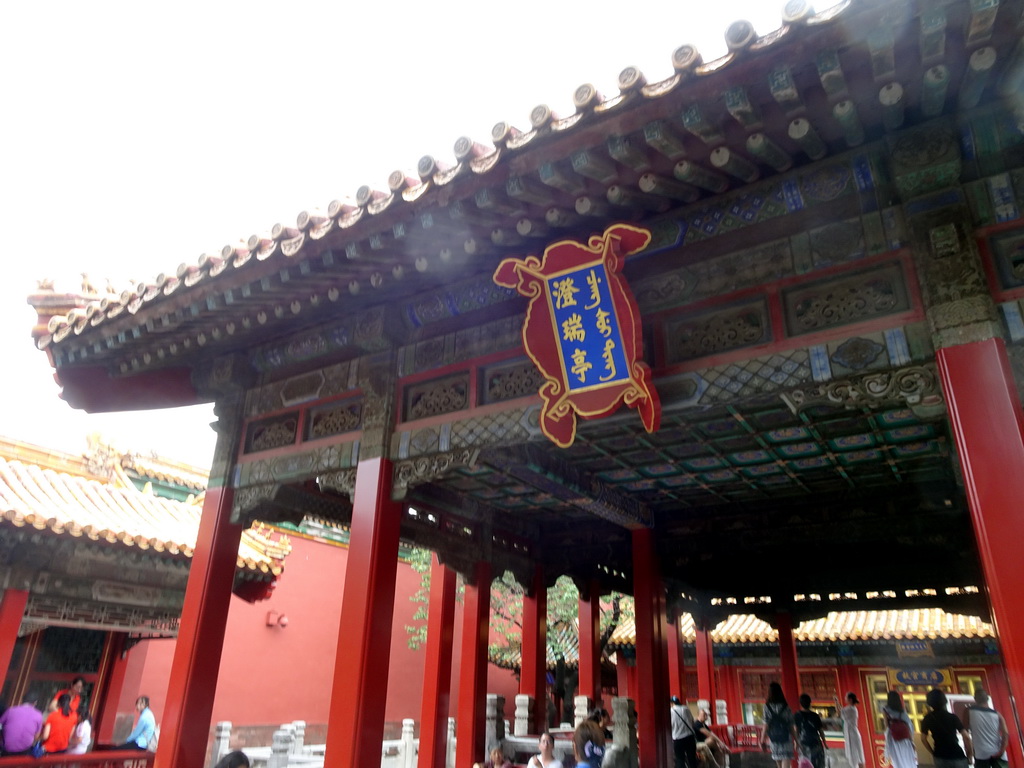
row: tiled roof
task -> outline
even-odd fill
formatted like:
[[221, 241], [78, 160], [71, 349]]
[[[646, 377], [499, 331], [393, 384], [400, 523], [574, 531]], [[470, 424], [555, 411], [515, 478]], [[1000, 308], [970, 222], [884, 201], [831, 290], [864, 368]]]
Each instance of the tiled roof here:
[[[184, 502], [163, 498], [136, 489], [128, 479], [116, 472], [109, 480], [100, 479], [81, 465], [81, 459], [53, 452], [41, 453], [40, 449], [22, 444], [21, 452], [48, 458], [38, 463], [0, 455], [0, 525], [27, 526], [61, 535], [67, 535], [191, 557], [194, 549], [202, 510], [201, 499]], [[243, 533], [238, 552], [237, 567], [258, 575], [277, 576], [283, 571], [284, 559], [290, 548], [286, 536], [276, 540], [265, 528], [253, 527]], [[0, 441], [1, 453], [12, 454], [10, 441]]]
[[[926, 24], [909, 23], [910, 4], [847, 0], [817, 14], [805, 1], [786, 3], [780, 29], [759, 36], [748, 21], [736, 21], [725, 33], [729, 54], [708, 63], [692, 44], [672, 51], [673, 76], [651, 84], [635, 66], [621, 70], [618, 93], [606, 99], [588, 83], [575, 89], [573, 114], [559, 118], [545, 104], [535, 106], [523, 131], [503, 121], [493, 127], [488, 145], [463, 136], [455, 144], [453, 166], [426, 155], [420, 160], [415, 178], [395, 170], [384, 185], [360, 187], [353, 198], [301, 212], [293, 224], [281, 223], [147, 281], [121, 289], [85, 281], [75, 293], [55, 293], [52, 281], [41, 281], [39, 292], [30, 298], [41, 320], [34, 332], [39, 349], [67, 351], [71, 364], [116, 360], [123, 373], [163, 366], [240, 339], [254, 339], [276, 322], [344, 305], [353, 297], [433, 271], [460, 257], [487, 256], [551, 227], [560, 228], [613, 202], [618, 210], [660, 210], [741, 185], [761, 173], [783, 173], [799, 158], [825, 154], [825, 144], [844, 151], [883, 130], [878, 84], [916, 98], [921, 75], [939, 60], [949, 69], [951, 94], [967, 81], [965, 57], [954, 58], [951, 43], [945, 59], [925, 44], [945, 40], [946, 28], [968, 30], [967, 52], [977, 49], [982, 74], [976, 104], [994, 61], [1003, 62], [1016, 40], [985, 4], [949, 3]], [[308, 260], [307, 272], [288, 276], [295, 294], [277, 296], [274, 277], [281, 268]], [[722, 152], [723, 125], [758, 141], [739, 141]], [[182, 297], [213, 295], [219, 285], [233, 294], [229, 301], [188, 301]], [[927, 57], [894, 58], [895, 47], [918, 48], [918, 37]], [[896, 31], [865, 44], [866, 30], [883, 23]], [[866, 70], [875, 76], [863, 88], [855, 75]], [[608, 149], [606, 139], [615, 132], [628, 137]], [[486, 222], [468, 240], [466, 222]], [[760, 124], [760, 112], [785, 114]], [[79, 336], [102, 343], [71, 344]], [[115, 330], [139, 328], [138, 338]], [[686, 156], [688, 165], [672, 171], [678, 159]], [[941, 23], [937, 35], [930, 26], [937, 15]], [[452, 236], [435, 243], [439, 229]], [[159, 316], [153, 324], [131, 319]], [[906, 113], [916, 114], [917, 104], [911, 100]], [[714, 104], [714, 114], [701, 112]]]
[[[994, 637], [993, 626], [974, 616], [951, 614], [937, 608], [927, 609], [921, 609], [830, 612], [825, 617], [803, 622], [793, 630], [795, 639], [802, 642], [861, 641], [920, 638], [957, 638]], [[734, 614], [712, 629], [712, 640], [716, 643], [775, 643], [778, 639], [778, 632], [766, 622], [751, 614]], [[635, 627], [632, 619], [627, 619], [618, 626], [609, 642], [609, 646], [631, 646], [635, 644]], [[680, 634], [685, 642], [695, 642], [695, 629], [692, 617], [685, 613], [680, 620]]]
[[[840, 640], [852, 642], [877, 640], [942, 639], [962, 639], [995, 637], [995, 629], [978, 617], [946, 612], [940, 608], [917, 608], [906, 610], [866, 610], [832, 611], [825, 616], [802, 624], [793, 631], [798, 642], [826, 642]], [[770, 625], [751, 613], [735, 613], [711, 631], [712, 640], [716, 643], [778, 643], [778, 633]], [[609, 653], [622, 648], [633, 648], [636, 644], [636, 627], [633, 618], [625, 617], [611, 635], [606, 649]], [[489, 657], [496, 666], [517, 670], [522, 661], [520, 648], [493, 648]], [[565, 661], [571, 666], [579, 664], [580, 650], [577, 636], [565, 636], [560, 639], [566, 648]], [[693, 618], [688, 612], [680, 616], [680, 637], [685, 644], [696, 640]], [[555, 659], [548, 648], [548, 667], [554, 666]]]
[[[798, 642], [862, 641], [909, 639], [962, 639], [994, 637], [994, 627], [975, 616], [951, 614], [939, 609], [911, 609], [831, 612], [822, 618], [803, 622], [793, 630]], [[772, 644], [778, 641], [778, 632], [766, 622], [751, 614], [734, 614], [712, 629], [713, 643]], [[609, 640], [606, 650], [610, 653], [620, 649], [635, 647], [636, 638], [634, 618], [623, 618]], [[507, 649], [491, 649], [491, 662], [507, 668], [518, 669], [521, 662], [521, 650], [516, 647]], [[697, 639], [692, 615], [682, 614], [679, 625], [681, 641], [692, 644]], [[567, 647], [566, 662], [572, 665], [578, 664], [578, 637], [565, 635], [560, 640]], [[553, 666], [555, 662], [549, 648], [548, 665]]]

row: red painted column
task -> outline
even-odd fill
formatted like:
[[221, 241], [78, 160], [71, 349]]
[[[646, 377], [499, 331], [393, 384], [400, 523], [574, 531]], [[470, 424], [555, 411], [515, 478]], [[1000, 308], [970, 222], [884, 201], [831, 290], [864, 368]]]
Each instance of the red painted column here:
[[204, 768], [221, 655], [242, 527], [229, 522], [234, 491], [228, 487], [209, 487], [206, 492], [197, 540], [192, 559], [164, 709], [161, 719], [161, 735], [154, 765], [158, 768]]
[[470, 766], [485, 759], [484, 749], [486, 705], [487, 649], [489, 630], [491, 567], [488, 562], [480, 562], [475, 566], [473, 584], [466, 583], [463, 604], [464, 609], [460, 661], [460, 679], [456, 728], [456, 766]]
[[616, 677], [618, 697], [622, 697], [635, 698], [635, 687], [630, 685], [630, 676], [629, 669], [625, 654], [621, 651], [616, 651]]
[[[15, 646], [29, 595], [28, 590], [5, 589], [0, 600], [0, 670], [4, 671], [0, 679], [0, 688], [8, 673]], [[9, 705], [17, 704], [21, 702], [13, 702]]]
[[668, 768], [672, 760], [669, 693], [666, 644], [663, 632], [666, 605], [665, 590], [654, 545], [654, 532], [650, 529], [637, 529], [632, 532], [632, 550], [636, 629], [638, 736], [641, 747], [640, 768]]
[[447, 719], [449, 715], [451, 671], [456, 587], [456, 573], [440, 562], [435, 554], [432, 562], [425, 658], [424, 686], [421, 713], [419, 762], [420, 768], [444, 768], [446, 753]]
[[[590, 697], [596, 702], [602, 698], [600, 634], [600, 602], [599, 587], [596, 580], [591, 580], [587, 587], [587, 596], [580, 596], [579, 605], [579, 694]], [[627, 695], [620, 692], [620, 696]]]
[[402, 506], [391, 499], [393, 465], [388, 459], [378, 457], [360, 461], [357, 469], [348, 560], [346, 570], [325, 757], [325, 768], [355, 768], [379, 763], [383, 731], [390, 657], [397, 562]]
[[[936, 355], [954, 438], [957, 446], [976, 540], [1012, 699], [1024, 701], [1024, 612], [1019, 609], [1019, 589], [1024, 580], [1024, 558], [1020, 557], [1018, 543], [1024, 535], [1024, 517], [1020, 513], [1020, 499], [1024, 497], [1024, 436], [1021, 429], [1024, 418], [1003, 342], [1000, 338], [939, 349]], [[1009, 729], [1013, 764], [1020, 764], [1024, 746], [1021, 742], [1020, 703], [1005, 715]]]
[[797, 650], [793, 632], [792, 615], [787, 611], [778, 611], [776, 615], [776, 624], [780, 656], [781, 680], [780, 682], [785, 696], [791, 708], [795, 711], [799, 708], [799, 701], [800, 687], [798, 675]]
[[546, 700], [547, 678], [546, 654], [547, 624], [547, 588], [544, 582], [543, 567], [536, 565], [529, 594], [523, 596], [522, 661], [520, 680], [520, 693], [533, 697], [535, 707], [531, 733], [540, 733], [546, 730]]
[[695, 617], [696, 641], [696, 660], [698, 683], [698, 698], [708, 699], [711, 721], [712, 725], [718, 722], [717, 709], [718, 694], [713, 651], [713, 644], [710, 625], [708, 619]]
[[668, 665], [669, 677], [669, 694], [679, 697], [682, 701], [686, 699], [686, 690], [685, 671], [679, 627], [680, 618], [678, 614], [673, 621], [667, 624]]
[[129, 663], [128, 653], [125, 649], [127, 637], [126, 633], [112, 633], [111, 644], [111, 661], [102, 697], [91, 703], [95, 741], [108, 743], [112, 741], [118, 705], [126, 680]]

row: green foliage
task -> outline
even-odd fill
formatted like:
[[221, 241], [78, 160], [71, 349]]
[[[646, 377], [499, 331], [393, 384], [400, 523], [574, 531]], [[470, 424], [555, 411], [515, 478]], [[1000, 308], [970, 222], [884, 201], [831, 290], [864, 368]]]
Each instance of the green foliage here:
[[[492, 581], [490, 626], [496, 641], [489, 644], [491, 659], [507, 659], [519, 655], [522, 646], [523, 602], [525, 589], [510, 572], [506, 572]], [[547, 641], [549, 657], [561, 663], [577, 643], [577, 624], [579, 604], [579, 592], [570, 577], [562, 576], [547, 591]], [[419, 588], [409, 599], [418, 605], [413, 617], [414, 624], [406, 625], [408, 648], [418, 650], [426, 641], [432, 555], [428, 549], [411, 549], [409, 561], [411, 566], [421, 576]], [[601, 637], [600, 648], [604, 649], [613, 631], [624, 618], [633, 618], [633, 602], [631, 597], [616, 592], [602, 600], [600, 623]], [[460, 577], [457, 596], [460, 601], [464, 588]]]

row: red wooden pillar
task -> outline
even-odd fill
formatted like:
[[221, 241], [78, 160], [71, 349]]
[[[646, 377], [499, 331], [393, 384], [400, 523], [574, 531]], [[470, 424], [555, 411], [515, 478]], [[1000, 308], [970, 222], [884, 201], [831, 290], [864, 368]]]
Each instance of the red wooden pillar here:
[[475, 566], [473, 583], [465, 586], [464, 600], [463, 633], [460, 658], [460, 679], [456, 728], [456, 766], [470, 766], [485, 759], [484, 750], [486, 705], [487, 649], [489, 630], [491, 567], [488, 562], [480, 562]]
[[547, 593], [542, 566], [536, 565], [529, 593], [523, 597], [522, 660], [520, 683], [520, 693], [533, 697], [535, 707], [533, 721], [531, 725], [532, 733], [540, 733], [544, 731], [547, 717], [546, 698], [547, 668], [546, 664], [547, 614]]
[[667, 629], [668, 662], [669, 682], [669, 693], [674, 696], [678, 696], [682, 701], [686, 699], [686, 688], [685, 671], [679, 625], [681, 620], [680, 616], [676, 615], [673, 621], [668, 622]]
[[616, 651], [616, 679], [618, 696], [621, 697], [635, 698], [636, 692], [635, 686], [631, 685], [631, 681], [630, 668], [627, 661], [626, 656], [622, 651]]
[[[587, 586], [586, 595], [581, 595], [579, 603], [579, 694], [590, 697], [596, 702], [602, 698], [600, 632], [600, 589], [596, 580], [591, 580]], [[620, 690], [619, 696], [627, 695]]]
[[348, 560], [346, 570], [324, 764], [328, 768], [353, 768], [379, 763], [383, 731], [389, 669], [398, 549], [402, 506], [391, 499], [393, 464], [383, 457], [361, 460], [357, 469]]
[[[2, 688], [8, 672], [29, 595], [27, 590], [6, 589], [0, 597], [0, 670], [4, 671], [0, 679], [0, 688]], [[22, 702], [9, 702], [11, 706]]]
[[431, 570], [431, 582], [425, 655], [425, 674], [421, 714], [419, 759], [421, 768], [443, 768], [445, 764], [447, 723], [449, 708], [456, 586], [456, 573], [441, 563], [434, 554]]
[[[973, 526], [1011, 694], [1016, 701], [1024, 701], [1024, 612], [1019, 609], [1019, 589], [1024, 580], [1024, 558], [1020, 557], [1018, 543], [1024, 535], [1024, 517], [1020, 513], [1020, 499], [1024, 497], [1024, 418], [1003, 342], [1000, 338], [943, 348], [936, 354], [954, 437], [957, 445]], [[1020, 716], [1016, 708], [1005, 714], [1010, 731], [1011, 764], [1021, 764], [1023, 751]]]
[[230, 522], [233, 494], [230, 487], [209, 487], [206, 492], [196, 546], [193, 554], [161, 725], [161, 735], [154, 765], [158, 768], [201, 768], [205, 765], [207, 745], [227, 619], [242, 527]]
[[711, 721], [712, 725], [718, 722], [717, 707], [718, 694], [710, 622], [707, 618], [695, 616], [696, 644], [696, 660], [698, 683], [698, 697], [708, 701]]
[[666, 603], [665, 590], [655, 549], [653, 529], [637, 529], [632, 532], [632, 550], [636, 632], [638, 736], [641, 745], [640, 768], [668, 768], [672, 759], [666, 639], [663, 634]]
[[[112, 633], [110, 644], [111, 658], [105, 686], [101, 697], [91, 704], [96, 742], [110, 743], [113, 739], [114, 730], [119, 702], [126, 683], [129, 667], [129, 654], [126, 648], [127, 635], [123, 633]], [[146, 646], [140, 646], [138, 650], [143, 651]]]
[[787, 611], [777, 611], [776, 616], [776, 624], [780, 656], [781, 684], [784, 694], [791, 708], [795, 711], [799, 708], [799, 701], [800, 687], [798, 674], [797, 651], [793, 632], [792, 615]]

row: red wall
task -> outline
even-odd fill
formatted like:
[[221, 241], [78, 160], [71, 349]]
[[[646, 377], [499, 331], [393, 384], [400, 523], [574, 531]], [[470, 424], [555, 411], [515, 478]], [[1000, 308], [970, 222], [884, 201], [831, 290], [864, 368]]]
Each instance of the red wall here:
[[[275, 725], [301, 719], [313, 723], [326, 723], [331, 691], [330, 687], [339, 634], [340, 607], [348, 550], [336, 545], [294, 536], [284, 572], [270, 598], [252, 605], [236, 597], [232, 599], [213, 712], [213, 721], [229, 720], [236, 725]], [[412, 624], [417, 605], [408, 598], [419, 589], [420, 575], [405, 563], [398, 563], [386, 719], [398, 723], [404, 718], [419, 720], [425, 652], [408, 649], [405, 625]], [[138, 694], [150, 695], [154, 715], [160, 722], [175, 640], [145, 640], [130, 651], [130, 666], [141, 669], [140, 688], [121, 691], [118, 713], [133, 713], [133, 703]], [[487, 691], [506, 696], [505, 718], [512, 720], [518, 683], [511, 672], [490, 665]], [[288, 617], [288, 627], [267, 626], [267, 615], [272, 611]], [[458, 668], [453, 669], [451, 708], [453, 716], [457, 702]], [[461, 606], [457, 606], [455, 638], [460, 637]]]

